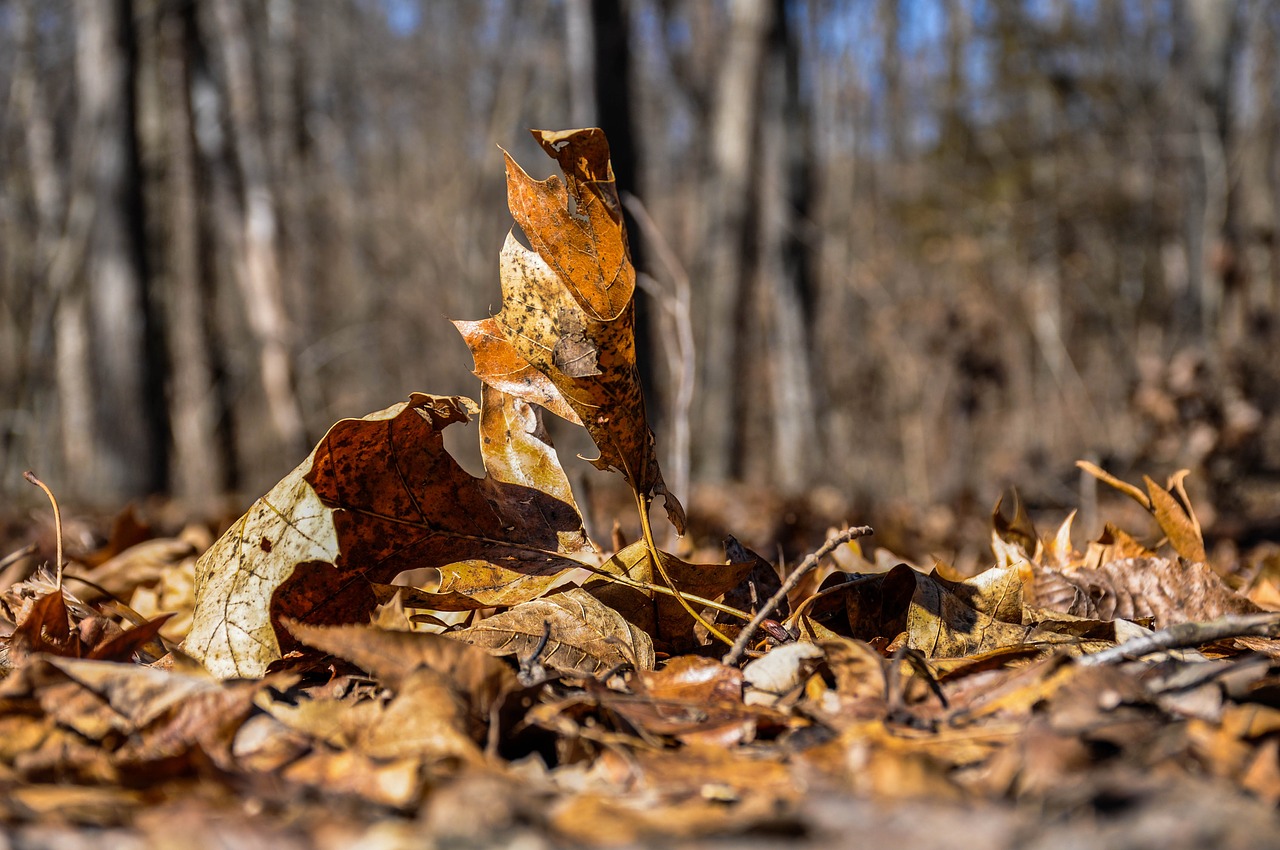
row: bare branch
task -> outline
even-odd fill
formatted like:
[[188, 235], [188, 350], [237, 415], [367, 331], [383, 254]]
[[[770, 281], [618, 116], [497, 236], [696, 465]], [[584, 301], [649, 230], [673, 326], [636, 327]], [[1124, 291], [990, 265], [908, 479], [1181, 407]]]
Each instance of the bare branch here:
[[1095, 666], [1137, 659], [1156, 652], [1172, 649], [1189, 648], [1224, 639], [1249, 636], [1266, 637], [1280, 637], [1280, 613], [1265, 613], [1261, 614], [1225, 616], [1212, 621], [1199, 623], [1179, 623], [1158, 631], [1125, 642], [1119, 645], [1097, 653], [1080, 658], [1078, 663], [1088, 666]]
[[874, 530], [868, 526], [859, 526], [844, 529], [831, 537], [817, 550], [805, 558], [797, 568], [789, 574], [781, 586], [759, 610], [754, 617], [741, 631], [731, 649], [722, 659], [722, 663], [729, 666], [737, 664], [741, 659], [755, 632], [806, 574], [817, 566], [822, 560], [839, 546], [859, 537], [870, 535]]

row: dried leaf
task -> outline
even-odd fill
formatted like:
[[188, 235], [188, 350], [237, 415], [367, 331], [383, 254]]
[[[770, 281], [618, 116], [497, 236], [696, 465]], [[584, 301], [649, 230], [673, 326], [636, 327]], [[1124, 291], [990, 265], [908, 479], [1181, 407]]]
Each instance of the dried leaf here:
[[1262, 609], [1230, 588], [1205, 564], [1157, 557], [1115, 559], [1096, 568], [1059, 569], [1036, 566], [1027, 604], [1088, 618], [1106, 620], [1151, 618], [1159, 629], [1176, 623], [1210, 620], [1229, 614], [1259, 613]]
[[415, 671], [427, 668], [442, 677], [466, 701], [470, 715], [469, 731], [474, 740], [481, 741], [495, 706], [520, 687], [515, 674], [509, 665], [495, 658], [480, 648], [435, 634], [385, 631], [366, 626], [317, 627], [286, 620], [285, 625], [292, 634], [304, 643], [348, 660], [372, 674], [394, 691], [400, 692]]
[[1138, 488], [1117, 478], [1091, 462], [1083, 460], [1078, 460], [1075, 465], [1080, 469], [1095, 477], [1119, 491], [1129, 496], [1146, 509], [1150, 511], [1152, 507], [1149, 497]]
[[772, 705], [779, 698], [799, 688], [814, 670], [818, 659], [824, 658], [824, 650], [815, 644], [800, 642], [794, 642], [775, 647], [761, 657], [750, 662], [743, 670], [743, 678], [752, 690], [745, 696], [748, 704]]
[[635, 278], [606, 141], [598, 128], [560, 132], [534, 131], [534, 137], [561, 166], [566, 180], [554, 177], [535, 182], [508, 154], [506, 158], [509, 208], [534, 250], [528, 250], [510, 234], [500, 256], [504, 309], [489, 321], [457, 324], [472, 351], [478, 377], [498, 388], [564, 415], [561, 400], [577, 415], [564, 417], [583, 424], [601, 452], [595, 466], [619, 471], [641, 496], [664, 495], [669, 520], [683, 533], [685, 518], [679, 502], [666, 491], [647, 422], [635, 358], [634, 325]]
[[641, 671], [635, 677], [635, 696], [607, 691], [597, 697], [605, 708], [619, 714], [641, 733], [651, 736], [672, 736], [686, 744], [713, 744], [731, 746], [748, 741], [754, 736], [761, 714], [760, 710], [748, 708], [742, 701], [743, 678], [741, 669], [723, 665], [713, 659], [695, 656], [682, 656], [671, 659], [661, 670]]
[[[365, 621], [378, 603], [371, 584], [386, 583], [405, 570], [440, 567], [443, 588], [479, 597], [490, 592], [509, 602], [532, 598], [548, 590], [557, 575], [576, 566], [563, 555], [589, 548], [576, 506], [559, 500], [568, 493], [562, 470], [550, 460], [548, 443], [528, 409], [494, 393], [485, 398], [494, 407], [482, 415], [491, 440], [486, 459], [497, 475], [480, 480], [465, 472], [444, 449], [442, 430], [450, 424], [467, 421], [471, 403], [466, 399], [416, 394], [408, 401], [362, 419], [337, 422], [306, 461], [252, 507], [197, 563], [197, 609], [184, 647], [218, 676], [257, 676], [294, 641], [276, 626], [281, 616], [318, 624]], [[517, 447], [499, 446], [492, 442], [497, 428]], [[521, 470], [520, 462], [535, 459], [537, 469]]]
[[[1205, 562], [1207, 558], [1199, 526], [1192, 513], [1167, 490], [1161, 487], [1145, 475], [1144, 480], [1150, 500], [1151, 510], [1157, 521], [1177, 553], [1186, 560], [1201, 563]], [[1181, 480], [1188, 472], [1184, 470], [1173, 479], [1180, 488]]]
[[497, 655], [515, 655], [524, 662], [533, 658], [534, 652], [546, 637], [545, 646], [537, 658], [541, 663], [558, 671], [583, 675], [596, 675], [623, 665], [632, 665], [639, 669], [652, 669], [654, 662], [653, 646], [649, 636], [636, 628], [584, 590], [577, 588], [519, 605], [488, 618], [469, 628], [449, 633], [449, 637], [482, 647]]
[[[687, 652], [698, 645], [695, 635], [695, 622], [677, 600], [671, 597], [609, 582], [607, 578], [594, 578], [584, 585], [593, 595], [620, 613], [630, 622], [650, 634], [659, 648], [672, 653]], [[683, 593], [714, 600], [742, 582], [756, 566], [752, 560], [726, 564], [690, 564], [666, 552], [660, 552], [666, 573]], [[652, 585], [666, 585], [655, 571], [646, 543], [642, 540], [630, 545], [607, 560], [599, 569], [603, 572], [622, 576]]]

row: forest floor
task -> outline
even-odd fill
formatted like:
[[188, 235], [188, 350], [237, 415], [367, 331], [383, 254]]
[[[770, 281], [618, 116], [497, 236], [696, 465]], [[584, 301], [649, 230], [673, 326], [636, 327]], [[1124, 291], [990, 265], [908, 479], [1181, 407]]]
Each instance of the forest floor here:
[[[998, 638], [958, 653], [907, 654], [913, 628], [956, 638], [964, 618], [994, 610], [980, 599], [924, 625], [914, 609], [934, 591], [925, 569], [894, 573], [897, 557], [871, 544], [844, 547], [821, 568], [828, 593], [851, 575], [879, 577], [877, 624], [856, 621], [850, 595], [805, 626], [822, 632], [780, 646], [820, 648], [781, 665], [782, 685], [720, 664], [709, 646], [678, 657], [659, 652], [653, 671], [627, 670], [595, 676], [543, 667], [541, 681], [528, 680], [529, 658], [439, 657], [439, 648], [379, 645], [380, 635], [311, 636], [326, 652], [304, 653], [258, 680], [215, 682], [179, 653], [175, 642], [191, 616], [193, 562], [214, 540], [207, 524], [173, 525], [174, 509], [126, 511], [113, 522], [69, 516], [66, 575], [86, 577], [107, 594], [68, 577], [64, 616], [77, 637], [38, 653], [12, 646], [15, 623], [31, 622], [31, 598], [51, 588], [36, 572], [56, 556], [49, 512], [8, 522], [2, 589], [9, 612], [4, 678], [0, 680], [0, 814], [6, 847], [518, 847], [621, 846], [1007, 848], [1144, 847], [1280, 848], [1280, 646], [1273, 638], [1190, 638], [1199, 648], [1082, 666], [1079, 658], [1175, 620], [1247, 617], [1247, 597], [1276, 608], [1277, 547], [1261, 547], [1239, 559], [1217, 596], [1190, 582], [1151, 605], [1133, 595], [1138, 580], [1115, 571], [1105, 589], [1095, 573], [1094, 596], [1130, 597], [1132, 630], [1119, 637], [1103, 618], [1076, 621], [1051, 652]], [[1089, 570], [1042, 545], [1032, 578], [1007, 584], [1044, 595], [1055, 557], [1062, 572]], [[108, 642], [162, 612], [174, 614], [154, 644]], [[897, 623], [883, 584], [911, 580]], [[763, 535], [806, 525], [791, 511], [751, 532]], [[1152, 549], [1143, 570], [1189, 569]], [[1044, 628], [1045, 614], [1023, 597], [1019, 620]], [[1000, 579], [1000, 557], [988, 551], [987, 579]], [[718, 514], [694, 517], [705, 533], [724, 518]], [[427, 683], [413, 680], [425, 670], [445, 671]]]

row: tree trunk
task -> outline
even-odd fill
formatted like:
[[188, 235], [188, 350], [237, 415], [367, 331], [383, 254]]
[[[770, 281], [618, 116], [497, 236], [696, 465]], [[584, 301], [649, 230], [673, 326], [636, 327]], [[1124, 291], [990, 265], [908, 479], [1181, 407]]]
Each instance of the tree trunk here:
[[810, 219], [808, 165], [811, 157], [809, 114], [801, 100], [797, 44], [786, 14], [786, 0], [776, 0], [763, 86], [760, 149], [759, 269], [768, 343], [765, 350], [770, 380], [769, 403], [772, 409], [772, 482], [784, 492], [797, 493], [812, 483], [814, 448], [818, 444], [817, 411], [811, 367], [810, 324], [811, 317], [810, 252], [802, 233]]
[[706, 258], [705, 286], [696, 305], [706, 328], [699, 359], [700, 367], [698, 426], [695, 430], [695, 476], [714, 482], [738, 475], [734, 457], [739, 389], [738, 344], [741, 340], [741, 306], [751, 247], [747, 242], [752, 192], [751, 156], [757, 135], [760, 74], [772, 12], [771, 0], [733, 0], [730, 5], [730, 26], [716, 89], [710, 144], [711, 165], [704, 193], [707, 203], [702, 243]]
[[73, 208], [90, 209], [83, 259], [82, 289], [68, 293], [58, 316], [58, 386], [63, 415], [65, 456], [75, 477], [72, 487], [93, 500], [114, 500], [161, 490], [165, 482], [165, 446], [163, 438], [163, 399], [156, 379], [159, 363], [149, 342], [149, 313], [135, 131], [134, 66], [131, 5], [127, 0], [79, 0], [76, 5], [77, 25], [76, 79], [79, 104]]
[[157, 105], [163, 136], [165, 182], [163, 244], [165, 310], [172, 378], [169, 393], [173, 456], [170, 478], [170, 491], [197, 512], [212, 508], [213, 500], [231, 484], [228, 474], [235, 459], [226, 455], [218, 424], [226, 415], [216, 388], [210, 322], [213, 300], [206, 271], [201, 260], [205, 250], [199, 208], [202, 184], [192, 122], [191, 69], [197, 36], [192, 10], [167, 4], [159, 10], [156, 35]]
[[225, 80], [231, 136], [240, 178], [240, 220], [236, 278], [242, 289], [249, 330], [258, 346], [258, 363], [270, 419], [274, 427], [277, 449], [289, 456], [300, 456], [306, 449], [306, 438], [300, 405], [297, 398], [288, 319], [285, 308], [277, 247], [276, 206], [259, 116], [257, 86], [253, 74], [244, 11], [239, 0], [216, 0], [212, 10]]

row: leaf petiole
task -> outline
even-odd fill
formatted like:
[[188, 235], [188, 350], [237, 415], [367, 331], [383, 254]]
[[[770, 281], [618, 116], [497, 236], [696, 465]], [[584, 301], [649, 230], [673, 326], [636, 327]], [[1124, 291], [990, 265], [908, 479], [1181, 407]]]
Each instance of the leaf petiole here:
[[671, 590], [674, 597], [692, 618], [705, 628], [707, 632], [730, 647], [735, 643], [699, 614], [690, 604], [671, 579], [662, 562], [661, 553], [654, 541], [649, 514], [651, 499], [636, 490], [635, 495], [640, 516], [643, 535], [651, 558], [661, 578]]

